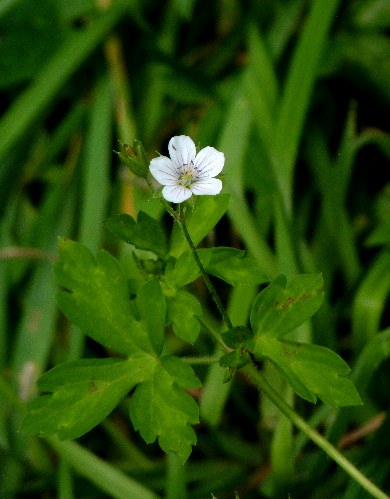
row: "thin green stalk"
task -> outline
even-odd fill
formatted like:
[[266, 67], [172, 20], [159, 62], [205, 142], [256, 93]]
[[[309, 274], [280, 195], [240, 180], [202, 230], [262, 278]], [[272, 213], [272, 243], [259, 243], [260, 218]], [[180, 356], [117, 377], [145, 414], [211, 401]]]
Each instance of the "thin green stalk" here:
[[202, 276], [211, 295], [225, 323], [229, 329], [233, 329], [233, 325], [223, 306], [221, 301], [216, 291], [214, 286], [211, 281], [202, 264], [197, 253], [196, 248], [192, 240], [187, 228], [184, 217], [177, 216], [175, 218], [181, 227], [185, 237], [190, 247], [195, 260], [201, 272]]
[[358, 483], [375, 498], [380, 499], [389, 499], [389, 496], [382, 491], [363, 474], [344, 456], [327, 440], [314, 429], [291, 408], [284, 400], [273, 388], [262, 374], [258, 371], [254, 365], [250, 365], [245, 368], [245, 372], [256, 385], [259, 389], [263, 391], [291, 422], [310, 438], [316, 444], [332, 459]]

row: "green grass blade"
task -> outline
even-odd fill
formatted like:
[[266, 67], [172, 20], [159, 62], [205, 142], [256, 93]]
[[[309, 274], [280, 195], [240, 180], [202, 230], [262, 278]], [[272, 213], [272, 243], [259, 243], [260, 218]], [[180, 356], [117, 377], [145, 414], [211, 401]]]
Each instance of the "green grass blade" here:
[[48, 106], [64, 83], [70, 76], [101, 42], [105, 36], [120, 19], [123, 15], [126, 7], [125, 3], [117, 0], [107, 12], [98, 18], [85, 29], [76, 31], [42, 69], [32, 84], [25, 90], [8, 110], [0, 122], [0, 135], [2, 139], [0, 143], [0, 157], [4, 156], [14, 145], [32, 123]]
[[107, 80], [103, 79], [97, 86], [94, 101], [92, 106], [88, 132], [83, 156], [82, 189], [83, 198], [82, 203], [82, 210], [80, 222], [80, 232], [78, 240], [94, 252], [98, 250], [103, 228], [102, 224], [106, 216], [107, 201], [111, 160], [112, 112], [113, 106], [111, 90]]
[[353, 345], [355, 352], [360, 352], [368, 340], [369, 340], [379, 331], [381, 317], [385, 308], [387, 298], [390, 292], [390, 253], [385, 249], [379, 256], [368, 271], [358, 290], [353, 304], [352, 313], [352, 323]]
[[50, 444], [67, 464], [72, 467], [77, 474], [87, 479], [92, 483], [110, 496], [117, 499], [127, 499], [131, 498], [144, 499], [158, 499], [157, 495], [145, 486], [134, 480], [103, 460], [97, 457], [77, 443], [70, 441], [61, 441], [56, 438], [52, 437], [47, 439]]
[[273, 144], [273, 151], [277, 160], [276, 169], [276, 174], [285, 205], [289, 213], [291, 207], [293, 170], [304, 123], [317, 73], [318, 66], [330, 27], [338, 8], [339, 0], [315, 0], [307, 20], [293, 57], [282, 97]]

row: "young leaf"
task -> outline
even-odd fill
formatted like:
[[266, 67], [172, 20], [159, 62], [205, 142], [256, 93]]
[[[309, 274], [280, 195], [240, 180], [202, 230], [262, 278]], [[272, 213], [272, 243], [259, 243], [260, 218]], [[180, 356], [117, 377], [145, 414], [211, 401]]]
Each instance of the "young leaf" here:
[[[166, 360], [156, 368], [153, 378], [138, 385], [131, 400], [130, 407], [130, 416], [135, 429], [140, 431], [141, 435], [147, 443], [153, 443], [157, 437], [160, 447], [166, 452], [175, 452], [183, 462], [190, 456], [192, 445], [196, 444], [196, 434], [190, 425], [199, 422], [199, 414], [198, 405], [192, 397], [177, 387], [173, 376], [164, 368], [164, 363], [171, 362]], [[185, 374], [184, 377], [187, 384], [189, 374]]]
[[160, 355], [163, 347], [166, 321], [166, 306], [165, 297], [161, 288], [160, 282], [156, 277], [148, 281], [138, 289], [137, 298], [137, 303], [142, 322], [144, 323], [149, 334], [150, 340], [157, 354]]
[[162, 229], [160, 223], [152, 217], [145, 213], [140, 211], [136, 222], [130, 215], [124, 214], [110, 218], [105, 221], [105, 227], [116, 236], [139, 249], [144, 250], [148, 250], [154, 253], [161, 258], [165, 258], [167, 251], [167, 242], [165, 233]]
[[119, 353], [127, 355], [153, 351], [147, 332], [131, 313], [126, 278], [118, 261], [104, 250], [100, 251], [95, 259], [90, 251], [82, 245], [67, 239], [61, 239], [60, 244], [60, 257], [55, 268], [59, 284], [64, 289], [57, 294], [58, 304], [71, 321], [94, 340]]
[[307, 320], [315, 313], [321, 304], [323, 299], [323, 280], [321, 274], [302, 274], [294, 277], [287, 286], [285, 276], [280, 276], [273, 281], [270, 285], [259, 293], [253, 304], [250, 317], [251, 324], [255, 335], [264, 335], [271, 337], [279, 338], [288, 333]]
[[359, 395], [352, 381], [346, 377], [350, 373], [350, 368], [341, 357], [327, 348], [317, 345], [280, 341], [275, 338], [259, 335], [256, 340], [253, 352], [256, 358], [268, 357], [272, 362], [280, 368], [297, 394], [311, 402], [316, 402], [316, 395], [328, 404], [336, 406], [343, 406], [358, 405], [362, 403]]
[[179, 290], [173, 299], [169, 301], [168, 308], [169, 321], [171, 322], [175, 335], [187, 342], [193, 344], [196, 340], [200, 331], [200, 324], [196, 317], [200, 317], [203, 315], [202, 308], [198, 300], [191, 294], [183, 290]]
[[39, 397], [30, 402], [27, 415], [22, 424], [22, 429], [29, 433], [47, 436], [57, 433], [60, 439], [72, 439], [77, 438], [90, 430], [100, 422], [105, 419], [125, 395], [137, 384], [150, 378], [155, 367], [155, 359], [145, 354], [141, 357], [135, 357], [127, 360], [109, 359], [85, 359], [60, 365], [54, 368], [42, 376], [38, 382], [38, 386], [42, 391], [51, 393]]
[[[187, 228], [196, 247], [202, 240], [215, 226], [226, 211], [230, 195], [222, 194], [217, 196], [201, 196], [197, 198], [196, 205], [193, 211], [187, 211], [186, 220]], [[170, 256], [178, 257], [184, 252], [188, 250], [188, 244], [184, 237], [178, 224], [175, 224], [173, 229], [170, 252]]]

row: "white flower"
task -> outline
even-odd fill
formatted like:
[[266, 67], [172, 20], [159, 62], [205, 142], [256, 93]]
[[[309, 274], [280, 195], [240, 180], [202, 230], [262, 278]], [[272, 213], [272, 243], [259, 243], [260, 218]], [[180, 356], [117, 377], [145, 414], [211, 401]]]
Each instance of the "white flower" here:
[[182, 135], [173, 137], [169, 141], [168, 147], [170, 158], [164, 156], [160, 156], [152, 160], [149, 167], [152, 175], [159, 183], [165, 186], [162, 191], [164, 198], [168, 201], [176, 203], [180, 203], [190, 198], [192, 194], [201, 195], [214, 195], [219, 194], [222, 188], [222, 184], [221, 180], [214, 178], [222, 171], [224, 164], [224, 154], [211, 147], [205, 147], [196, 154], [195, 144], [190, 137]]

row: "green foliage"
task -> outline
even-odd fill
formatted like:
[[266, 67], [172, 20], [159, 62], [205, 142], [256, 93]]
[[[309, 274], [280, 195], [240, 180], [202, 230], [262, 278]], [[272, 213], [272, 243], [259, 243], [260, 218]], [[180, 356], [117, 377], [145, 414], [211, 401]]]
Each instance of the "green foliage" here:
[[[214, 228], [217, 223], [226, 212], [229, 201], [229, 196], [225, 194], [217, 196], [207, 196], [199, 197], [193, 210], [188, 212], [186, 218], [187, 227], [193, 242], [197, 246], [210, 231]], [[176, 258], [188, 249], [187, 244], [183, 236], [179, 227], [175, 225], [173, 230], [170, 250], [170, 254]]]
[[[130, 405], [130, 416], [135, 429], [139, 430], [146, 442], [151, 443], [157, 438], [162, 449], [168, 452], [175, 452], [184, 463], [191, 453], [191, 448], [196, 442], [196, 435], [190, 424], [199, 423], [199, 413], [197, 404], [192, 397], [176, 387], [174, 383], [175, 380], [189, 389], [200, 385], [192, 373], [183, 373], [182, 367], [179, 375], [172, 376], [169, 371], [164, 368], [164, 357], [151, 379], [139, 385], [136, 389]], [[169, 368], [176, 370], [176, 365], [172, 362], [168, 361]], [[195, 385], [191, 386], [194, 381]]]
[[316, 345], [284, 341], [280, 341], [274, 338], [260, 336], [255, 339], [254, 355], [259, 359], [267, 356], [284, 374], [296, 393], [310, 402], [316, 402], [317, 394], [325, 403], [335, 406], [343, 406], [358, 405], [362, 403], [359, 395], [352, 381], [346, 377], [350, 371], [349, 366], [335, 353], [327, 348]]
[[[273, 499], [284, 497], [387, 497], [368, 490], [337, 467], [278, 411], [267, 396], [258, 397], [246, 374], [255, 365], [284, 400], [348, 456], [382, 489], [389, 491], [389, 426], [383, 415], [388, 412], [389, 340], [387, 305], [390, 291], [389, 232], [390, 86], [389, 0], [276, 0], [264, 2], [207, 1], [138, 2], [130, 0], [67, 2], [60, 0], [4, 0], [0, 2], [0, 139], [0, 491], [6, 497], [115, 497], [120, 498], [233, 497], [236, 490]], [[204, 285], [194, 282], [200, 275], [179, 226], [162, 214], [164, 207], [145, 182], [148, 161], [176, 134], [191, 135], [199, 149], [210, 144], [224, 153], [223, 195], [201, 197], [186, 206], [186, 218], [200, 257], [219, 293], [234, 327], [220, 324]], [[164, 457], [157, 446], [145, 448], [129, 427], [133, 390], [145, 391], [140, 403], [155, 410], [156, 428], [147, 435], [173, 451]], [[194, 401], [180, 409], [150, 395], [160, 382], [167, 399], [179, 400], [191, 386], [199, 385], [190, 366], [193, 361], [203, 387], [190, 393], [199, 401], [201, 427], [195, 456], [182, 465], [195, 438], [190, 426], [195, 419]], [[92, 433], [84, 435], [81, 443], [28, 435], [24, 431], [74, 436], [100, 423]], [[39, 375], [53, 367], [38, 384], [43, 394], [32, 401], [22, 432], [20, 426], [25, 403], [36, 396]], [[302, 289], [292, 289], [293, 276], [308, 276], [309, 297]], [[207, 332], [210, 328], [233, 351], [222, 354]], [[63, 237], [56, 278], [52, 264], [57, 255], [56, 237]], [[184, 445], [179, 446], [169, 420], [174, 421]], [[324, 275], [325, 289], [316, 288], [317, 271]], [[66, 316], [62, 316], [54, 298], [60, 283], [59, 302]], [[328, 404], [354, 405], [341, 411]], [[287, 283], [274, 280], [278, 274], [287, 275]], [[139, 429], [148, 433], [151, 417]], [[86, 248], [75, 246], [69, 239], [79, 240]], [[311, 405], [317, 397], [328, 405]], [[112, 149], [118, 149], [128, 169]], [[371, 432], [355, 442], [361, 431]], [[286, 309], [271, 306], [273, 299]], [[338, 355], [348, 360], [352, 373]], [[113, 235], [129, 243], [121, 245]]]
[[168, 301], [169, 321], [172, 325], [173, 330], [176, 335], [183, 340], [193, 344], [196, 340], [200, 331], [200, 324], [197, 318], [201, 318], [203, 314], [201, 305], [195, 297], [186, 291], [179, 290], [173, 298]]
[[345, 406], [361, 404], [361, 400], [351, 380], [345, 377], [350, 372], [350, 368], [337, 354], [326, 348], [316, 345], [279, 340], [284, 336], [292, 331], [311, 317], [321, 305], [323, 298], [323, 280], [320, 274], [294, 276], [288, 284], [285, 276], [279, 276], [266, 288], [255, 299], [251, 312], [251, 322], [254, 332], [254, 338], [250, 342], [249, 348], [253, 347], [253, 353], [257, 359], [268, 358], [281, 370], [297, 394], [311, 402], [315, 402], [318, 395], [325, 403], [337, 406]]
[[145, 355], [141, 357], [135, 357], [126, 360], [110, 359], [85, 359], [64, 364], [57, 366], [41, 377], [38, 383], [38, 387], [41, 391], [51, 393], [39, 397], [30, 403], [28, 415], [23, 422], [22, 429], [31, 433], [39, 433], [46, 436], [57, 434], [60, 439], [75, 439], [87, 432], [107, 417], [128, 392], [137, 384], [150, 378], [155, 368], [155, 362], [153, 358]]
[[[164, 343], [164, 333], [166, 322], [166, 307], [165, 298], [158, 279], [153, 278], [146, 282], [138, 289], [137, 304], [140, 320], [136, 319], [131, 312], [126, 278], [119, 262], [105, 251], [100, 251], [95, 259], [89, 250], [81, 244], [65, 239], [60, 241], [60, 258], [56, 265], [56, 273], [62, 289], [58, 295], [58, 302], [65, 313], [84, 333], [105, 346], [119, 353], [130, 356], [127, 360], [107, 359], [87, 359], [61, 365], [53, 369], [41, 378], [38, 384], [40, 390], [51, 393], [39, 397], [30, 403], [28, 414], [23, 423], [23, 430], [48, 436], [57, 433], [61, 439], [77, 438], [101, 422], [132, 389], [136, 388], [131, 400], [130, 413], [133, 424], [147, 442], [151, 443], [158, 437], [161, 448], [167, 452], [174, 452], [184, 461], [188, 458], [192, 445], [196, 443], [196, 436], [190, 425], [199, 422], [198, 406], [191, 396], [183, 392], [179, 387], [194, 388], [200, 384], [191, 368], [172, 356], [159, 359]], [[184, 291], [180, 291], [192, 308], [198, 306], [197, 314], [201, 315], [201, 308], [196, 299]]]
[[282, 275], [278, 277], [256, 297], [251, 310], [250, 319], [252, 328], [256, 336], [263, 335], [269, 338], [278, 338], [288, 333], [307, 320], [315, 313], [322, 303], [323, 297], [323, 282], [321, 274], [296, 275], [288, 284], [286, 278]]
[[60, 245], [60, 258], [56, 266], [56, 273], [61, 290], [57, 295], [58, 304], [73, 323], [79, 327], [84, 333], [113, 351], [123, 354], [140, 354], [146, 352], [150, 354], [153, 350], [147, 331], [143, 326], [131, 313], [129, 305], [129, 296], [126, 278], [118, 261], [104, 250], [100, 251], [95, 259], [89, 250], [81, 244], [68, 240], [61, 240]]
[[147, 214], [141, 211], [138, 215], [137, 222], [129, 215], [124, 214], [108, 219], [105, 223], [106, 228], [110, 230], [114, 234], [121, 239], [141, 250], [148, 250], [163, 258], [167, 255], [167, 245], [166, 236], [159, 223]]

